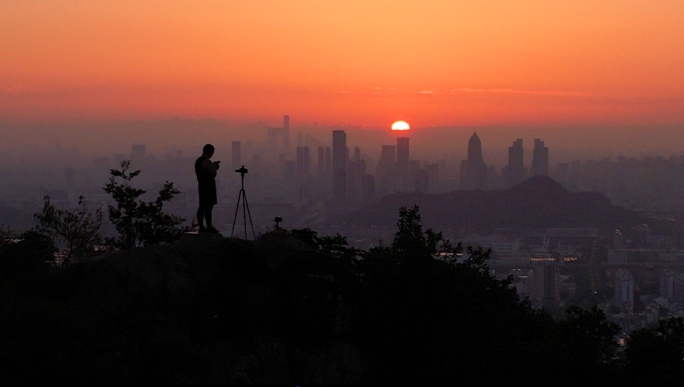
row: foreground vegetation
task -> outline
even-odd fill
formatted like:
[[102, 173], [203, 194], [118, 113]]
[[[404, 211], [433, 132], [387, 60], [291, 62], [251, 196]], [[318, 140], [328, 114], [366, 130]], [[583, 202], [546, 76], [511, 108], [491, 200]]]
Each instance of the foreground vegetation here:
[[[348, 343], [360, 348], [368, 373], [358, 382], [389, 383], [505, 383], [554, 384], [597, 383], [684, 383], [684, 320], [673, 317], [654, 327], [633, 332], [623, 349], [614, 340], [621, 327], [608, 321], [600, 308], [568, 307], [564, 319], [554, 319], [547, 311], [534, 309], [517, 295], [510, 279], [498, 280], [489, 274], [487, 251], [468, 249], [467, 260], [456, 260], [463, 247], [450, 245], [439, 232], [422, 229], [418, 207], [401, 209], [393, 243], [366, 251], [350, 248], [343, 236], [320, 237], [311, 229], [273, 231], [274, 236], [293, 238], [308, 249], [288, 251], [291, 263], [286, 275], [264, 269], [246, 247], [239, 247], [242, 265], [255, 265], [248, 276], [225, 277], [222, 287], [195, 295], [196, 310], [190, 316], [178, 317], [161, 306], [136, 306], [128, 299], [120, 305], [88, 305], [88, 295], [69, 295], [56, 289], [56, 277], [67, 268], [54, 268], [49, 264], [55, 245], [54, 234], [33, 230], [17, 237], [5, 230], [0, 241], [0, 342], [0, 359], [6, 371], [0, 377], [0, 382], [126, 382], [225, 383], [301, 382], [296, 363], [291, 360], [281, 378], [255, 380], [238, 371], [208, 380], [207, 364], [214, 362], [219, 352], [212, 350], [219, 342], [240, 348], [245, 337], [271, 337], [285, 348], [316, 347], [332, 341]], [[354, 325], [340, 334], [328, 333], [316, 318], [287, 323], [287, 316], [267, 315], [266, 320], [280, 321], [277, 329], [245, 318], [234, 288], [273, 282], [278, 294], [293, 292], [295, 273], [316, 270], [332, 261], [354, 307]], [[132, 222], [120, 224], [130, 226], [115, 243], [124, 252], [145, 240], [152, 241], [156, 234], [148, 228], [133, 229]], [[218, 312], [208, 318], [202, 310], [209, 301], [202, 297], [213, 297]], [[231, 265], [239, 258], [223, 257], [216, 264]], [[169, 243], [169, 239], [159, 238], [148, 244]], [[228, 360], [218, 367], [235, 368]], [[232, 315], [228, 320], [215, 319], [221, 315]], [[232, 266], [226, 272], [243, 273]], [[265, 234], [255, 244], [273, 236]], [[94, 221], [84, 214], [79, 220]]]

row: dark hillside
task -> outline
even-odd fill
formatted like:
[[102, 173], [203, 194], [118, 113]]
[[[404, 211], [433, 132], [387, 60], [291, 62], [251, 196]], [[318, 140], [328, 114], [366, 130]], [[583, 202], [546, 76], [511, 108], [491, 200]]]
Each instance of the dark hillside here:
[[480, 191], [482, 190], [456, 191], [440, 194], [395, 194], [384, 197], [377, 202], [361, 210], [332, 221], [331, 223], [363, 227], [375, 226], [390, 227], [394, 226], [396, 209], [402, 206], [419, 205], [425, 226], [438, 230], [461, 230], [466, 233], [475, 233], [488, 234], [497, 228], [531, 229], [544, 228], [597, 228], [601, 234], [612, 233], [616, 228], [625, 230], [637, 225], [654, 221], [628, 209], [615, 206], [602, 193], [588, 192], [570, 192], [549, 177], [543, 176], [535, 176], [506, 190]]
[[353, 327], [358, 283], [355, 277], [334, 259], [324, 256], [284, 233], [265, 236], [258, 242], [199, 235], [165, 246], [154, 246], [110, 253], [94, 261], [71, 264], [55, 272], [33, 292], [40, 300], [27, 312], [21, 293], [4, 300], [0, 309], [3, 324], [0, 335], [6, 345], [0, 356], [6, 371], [0, 378], [3, 382], [42, 383], [55, 380], [78, 383], [179, 382], [208, 383], [281, 383], [293, 380], [309, 383], [360, 383], [365, 376], [361, 365], [359, 348], [342, 339]]

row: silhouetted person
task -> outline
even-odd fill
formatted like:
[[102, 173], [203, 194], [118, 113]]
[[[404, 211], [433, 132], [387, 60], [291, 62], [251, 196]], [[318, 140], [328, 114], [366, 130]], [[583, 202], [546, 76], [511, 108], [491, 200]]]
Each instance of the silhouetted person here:
[[[217, 202], [217, 197], [215, 179], [220, 161], [211, 162], [211, 158], [214, 154], [215, 148], [210, 144], [206, 144], [203, 148], [203, 154], [195, 161], [195, 171], [198, 181], [199, 207], [196, 214], [199, 227], [199, 232], [220, 233], [217, 229], [212, 226], [212, 211], [213, 207]], [[203, 225], [206, 219], [206, 227]]]

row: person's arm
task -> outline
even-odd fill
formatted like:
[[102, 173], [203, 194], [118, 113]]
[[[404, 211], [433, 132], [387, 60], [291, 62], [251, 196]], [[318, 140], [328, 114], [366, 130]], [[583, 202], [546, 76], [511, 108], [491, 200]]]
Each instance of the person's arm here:
[[202, 167], [213, 177], [217, 176], [217, 172], [213, 164], [210, 159], [205, 159], [202, 164]]

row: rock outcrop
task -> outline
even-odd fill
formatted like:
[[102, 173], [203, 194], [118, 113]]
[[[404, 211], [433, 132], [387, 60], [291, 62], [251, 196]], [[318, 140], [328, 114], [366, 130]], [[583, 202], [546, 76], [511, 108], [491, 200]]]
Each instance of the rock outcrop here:
[[[156, 381], [216, 383], [360, 383], [367, 380], [359, 347], [345, 338], [354, 331], [359, 283], [353, 273], [335, 259], [322, 255], [283, 231], [262, 235], [256, 242], [210, 235], [187, 234], [173, 245], [154, 246], [110, 253], [89, 261], [72, 264], [61, 269], [52, 276], [46, 287], [67, 316], [67, 320], [83, 333], [74, 332], [90, 355], [108, 351], [106, 358], [122, 369], [114, 382], [133, 382]], [[94, 382], [107, 380], [93, 380], [82, 374], [80, 381]]]

